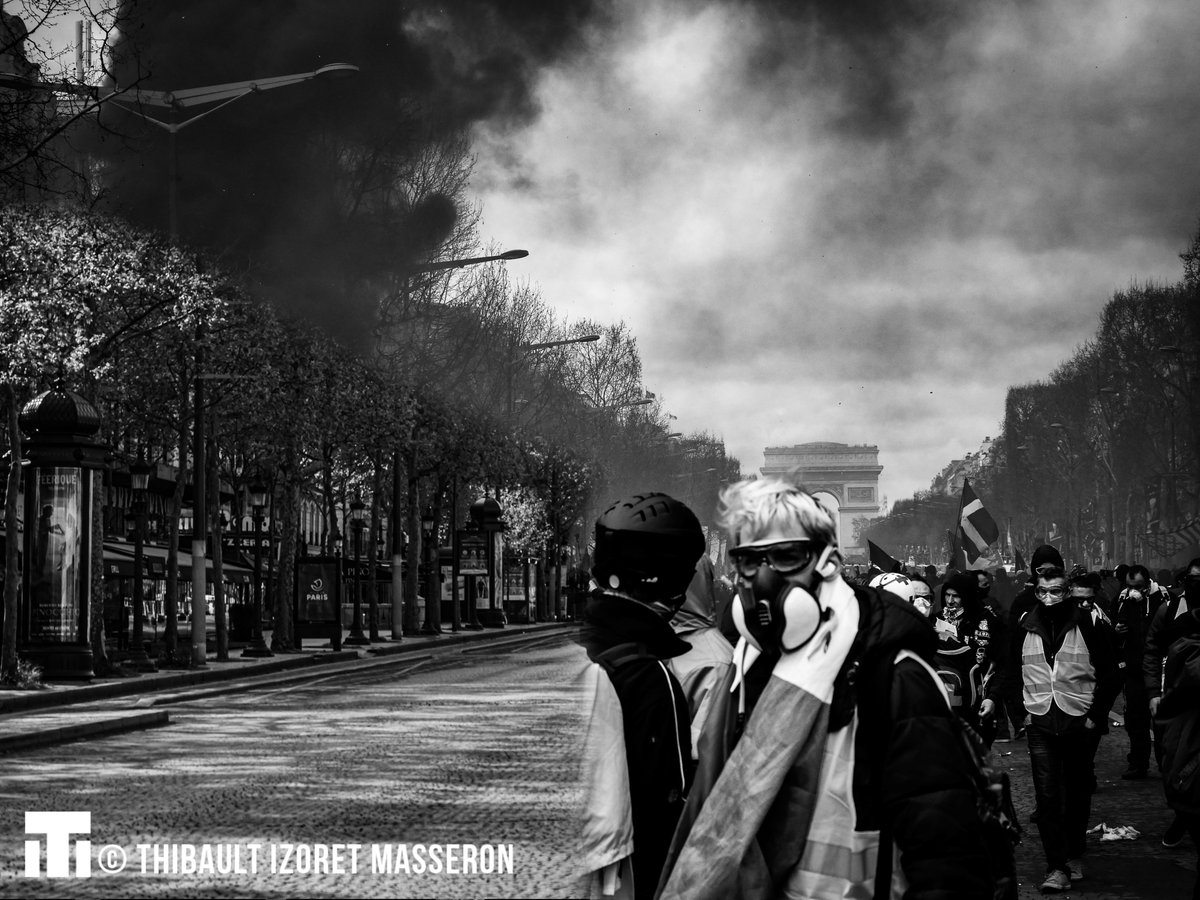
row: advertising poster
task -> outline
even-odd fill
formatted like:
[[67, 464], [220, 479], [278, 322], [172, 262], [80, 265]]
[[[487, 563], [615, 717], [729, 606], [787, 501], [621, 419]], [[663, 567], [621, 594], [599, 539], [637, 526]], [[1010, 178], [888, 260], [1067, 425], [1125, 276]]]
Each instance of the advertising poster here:
[[297, 565], [299, 591], [298, 618], [300, 623], [320, 623], [340, 620], [340, 613], [336, 596], [337, 576], [337, 561], [325, 561], [323, 562], [302, 562]]
[[56, 467], [39, 470], [36, 480], [35, 506], [37, 514], [32, 540], [29, 639], [36, 642], [72, 642], [78, 639], [81, 565], [84, 558], [79, 513], [82, 503], [81, 469], [71, 467]]

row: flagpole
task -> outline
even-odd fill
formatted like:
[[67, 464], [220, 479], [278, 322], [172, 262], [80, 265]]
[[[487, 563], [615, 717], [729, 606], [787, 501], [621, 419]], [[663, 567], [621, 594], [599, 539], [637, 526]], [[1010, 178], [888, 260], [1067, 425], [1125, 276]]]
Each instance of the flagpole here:
[[[969, 479], [964, 478], [963, 488], [960, 492], [960, 504], [956, 515], [953, 532], [953, 539], [950, 566], [957, 568], [957, 562], [961, 547], [962, 514], [964, 506], [966, 488], [969, 483]], [[966, 561], [964, 556], [963, 567], [964, 571], [966, 567]]]

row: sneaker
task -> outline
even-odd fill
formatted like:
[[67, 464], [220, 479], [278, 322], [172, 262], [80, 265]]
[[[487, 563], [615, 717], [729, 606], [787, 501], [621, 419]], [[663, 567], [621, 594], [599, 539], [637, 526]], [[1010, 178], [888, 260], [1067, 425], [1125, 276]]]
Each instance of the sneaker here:
[[1084, 877], [1084, 866], [1082, 858], [1068, 859], [1069, 878], [1071, 882], [1076, 882], [1081, 881]]
[[1164, 834], [1161, 842], [1163, 847], [1170, 849], [1178, 847], [1182, 842], [1187, 830], [1186, 825], [1180, 816], [1177, 815], [1172, 822]]
[[1055, 869], [1048, 872], [1041, 886], [1041, 893], [1052, 893], [1065, 892], [1069, 890], [1071, 885], [1071, 879], [1069, 873], [1061, 869]]
[[1148, 770], [1145, 768], [1138, 768], [1130, 766], [1120, 777], [1124, 780], [1140, 780], [1148, 777]]

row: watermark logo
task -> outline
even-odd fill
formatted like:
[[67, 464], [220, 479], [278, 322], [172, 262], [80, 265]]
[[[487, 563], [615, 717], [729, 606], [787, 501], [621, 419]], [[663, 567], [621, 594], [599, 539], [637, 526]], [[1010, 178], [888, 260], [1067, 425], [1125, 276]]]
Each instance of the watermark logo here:
[[[78, 811], [26, 811], [25, 816], [25, 833], [40, 836], [25, 842], [25, 877], [42, 878], [41, 863], [42, 836], [45, 839], [46, 878], [71, 878], [71, 859], [74, 855], [74, 876], [84, 878], [91, 876], [91, 842], [88, 838], [91, 832], [91, 813]], [[85, 836], [72, 840], [73, 836]]]

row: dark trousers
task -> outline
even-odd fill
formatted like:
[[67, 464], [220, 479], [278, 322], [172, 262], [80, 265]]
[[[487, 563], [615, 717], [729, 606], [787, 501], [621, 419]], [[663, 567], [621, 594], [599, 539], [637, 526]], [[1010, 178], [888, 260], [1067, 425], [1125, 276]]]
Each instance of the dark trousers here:
[[1131, 769], [1148, 770], [1151, 751], [1151, 720], [1148, 695], [1139, 670], [1136, 677], [1127, 677], [1124, 686], [1125, 712], [1125, 726], [1128, 733], [1130, 749], [1126, 759]]
[[1099, 729], [1083, 730], [1064, 735], [1054, 735], [1031, 721], [1027, 727], [1027, 739], [1036, 799], [1035, 816], [1048, 869], [1066, 869], [1067, 859], [1083, 857], [1086, 850], [1086, 833], [1093, 789], [1094, 761], [1100, 738]]

